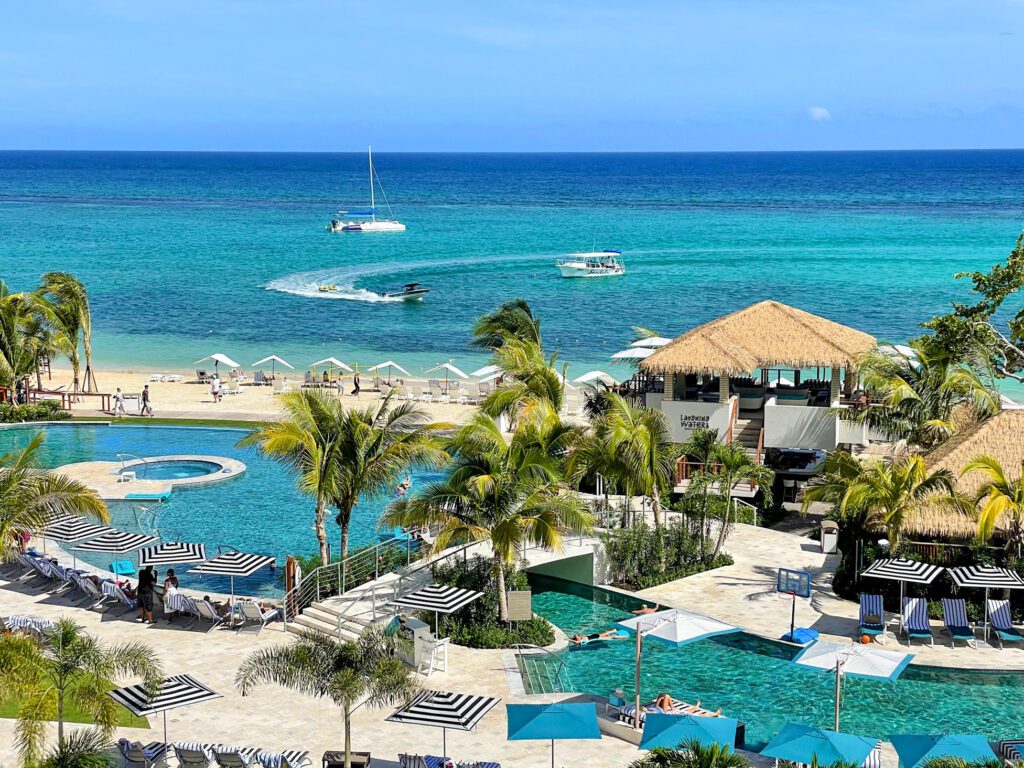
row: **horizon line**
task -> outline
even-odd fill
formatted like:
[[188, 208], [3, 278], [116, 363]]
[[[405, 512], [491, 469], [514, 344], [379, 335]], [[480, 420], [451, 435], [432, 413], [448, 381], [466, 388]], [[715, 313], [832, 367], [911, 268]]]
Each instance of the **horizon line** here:
[[[855, 154], [916, 152], [939, 153], [966, 152], [1024, 152], [1023, 147], [892, 148], [856, 149], [754, 149], [732, 150], [374, 150], [380, 154], [390, 155], [409, 154], [432, 155], [711, 155], [734, 154]], [[293, 150], [255, 149], [173, 149], [45, 148], [0, 148], [0, 153], [109, 153], [132, 154], [269, 154], [292, 155], [338, 155], [363, 154], [366, 150]]]

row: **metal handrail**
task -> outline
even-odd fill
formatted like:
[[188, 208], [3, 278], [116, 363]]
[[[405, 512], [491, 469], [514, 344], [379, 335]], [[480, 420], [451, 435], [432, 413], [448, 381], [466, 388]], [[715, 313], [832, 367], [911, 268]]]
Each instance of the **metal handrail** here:
[[142, 463], [144, 471], [143, 472], [143, 478], [147, 477], [148, 469], [148, 460], [133, 454], [127, 453], [118, 453], [114, 455], [121, 461], [122, 467], [122, 471], [127, 468], [127, 463], [124, 458], [126, 457]]
[[[530, 644], [513, 644], [512, 648], [516, 653], [516, 657], [519, 662], [519, 667], [522, 674], [526, 675], [526, 669], [523, 650], [540, 651], [547, 656], [555, 660], [557, 664], [554, 680], [556, 686], [563, 689], [571, 688], [571, 682], [568, 677], [567, 666], [564, 660], [559, 656], [546, 648]], [[550, 681], [551, 677], [548, 673], [548, 678]], [[563, 673], [565, 677], [563, 680]]]
[[757, 526], [757, 516], [758, 508], [754, 505], [744, 500], [733, 497], [732, 500], [734, 504], [738, 503], [748, 507], [752, 510], [753, 514], [753, 525]]

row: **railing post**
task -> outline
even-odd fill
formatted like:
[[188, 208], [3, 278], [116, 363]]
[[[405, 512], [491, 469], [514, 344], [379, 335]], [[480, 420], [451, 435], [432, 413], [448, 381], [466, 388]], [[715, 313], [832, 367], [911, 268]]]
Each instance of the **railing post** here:
[[374, 549], [375, 558], [374, 559], [374, 577], [375, 583], [379, 576], [380, 552], [380, 544], [377, 544]]

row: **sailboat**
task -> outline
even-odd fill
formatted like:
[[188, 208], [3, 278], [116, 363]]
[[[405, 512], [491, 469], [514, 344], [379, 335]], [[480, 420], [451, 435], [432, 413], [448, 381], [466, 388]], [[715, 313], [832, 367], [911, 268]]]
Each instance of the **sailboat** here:
[[[339, 211], [337, 218], [331, 220], [328, 229], [333, 232], [392, 232], [405, 231], [406, 226], [393, 218], [394, 215], [379, 179], [374, 170], [372, 158], [372, 147], [368, 147], [370, 199], [370, 209], [354, 211]], [[375, 180], [380, 187], [381, 194], [387, 207], [390, 218], [377, 218], [375, 198]], [[347, 221], [339, 217], [350, 217]]]

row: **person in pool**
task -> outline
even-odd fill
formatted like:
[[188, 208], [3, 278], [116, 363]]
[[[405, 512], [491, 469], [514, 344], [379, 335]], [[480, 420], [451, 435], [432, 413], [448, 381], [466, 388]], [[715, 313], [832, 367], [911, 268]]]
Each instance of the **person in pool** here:
[[656, 603], [653, 608], [646, 604], [642, 604], [641, 607], [635, 610], [631, 611], [632, 614], [637, 615], [645, 615], [650, 614], [656, 612], [660, 610], [660, 606]]
[[577, 633], [570, 637], [569, 641], [578, 645], [583, 645], [589, 642], [597, 640], [622, 639], [628, 636], [619, 633], [615, 628], [601, 633], [593, 633], [587, 636], [583, 636]]

